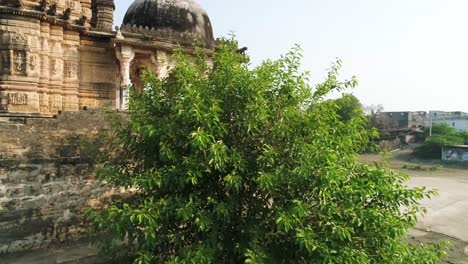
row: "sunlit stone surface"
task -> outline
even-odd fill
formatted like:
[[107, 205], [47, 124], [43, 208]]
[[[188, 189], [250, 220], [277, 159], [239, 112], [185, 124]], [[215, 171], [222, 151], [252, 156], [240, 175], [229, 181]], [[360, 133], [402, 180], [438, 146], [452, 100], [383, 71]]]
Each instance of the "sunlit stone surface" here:
[[215, 45], [212, 27], [207, 14], [198, 4], [190, 0], [136, 0], [128, 10], [121, 28], [113, 29], [114, 0], [0, 0], [0, 115], [32, 115], [51, 116], [62, 110], [67, 111], [75, 111], [85, 108], [97, 108], [110, 107], [125, 110], [129, 86], [133, 84], [138, 89], [141, 84], [139, 78], [142, 68], [149, 68], [164, 77], [173, 63], [171, 59], [172, 51], [178, 44], [190, 50], [195, 41], [206, 47], [207, 54]]

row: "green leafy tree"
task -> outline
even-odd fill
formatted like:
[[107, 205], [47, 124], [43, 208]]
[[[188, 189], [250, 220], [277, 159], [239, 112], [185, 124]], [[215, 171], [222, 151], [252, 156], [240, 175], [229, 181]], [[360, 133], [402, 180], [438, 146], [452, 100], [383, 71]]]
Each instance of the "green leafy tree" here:
[[460, 131], [459, 133], [458, 131], [458, 136], [464, 139], [464, 144], [468, 144], [468, 131]]
[[268, 61], [252, 69], [245, 56], [237, 52], [237, 46], [231, 41], [224, 41], [215, 51], [211, 68], [206, 65], [207, 58], [200, 51], [192, 58], [180, 53], [170, 77], [161, 80], [150, 73], [144, 74], [145, 91], [134, 95], [130, 103], [130, 120], [121, 120], [115, 131], [116, 148], [109, 150], [115, 160], [108, 159], [98, 171], [99, 176], [119, 187], [133, 188], [133, 194], [126, 198], [114, 199], [103, 208], [88, 211], [88, 216], [99, 232], [105, 249], [114, 258], [114, 262], [139, 263], [438, 263], [444, 252], [444, 245], [414, 246], [406, 243], [407, 229], [413, 227], [421, 210], [419, 200], [434, 193], [420, 188], [410, 189], [404, 184], [408, 177], [387, 170], [384, 166], [368, 166], [356, 162], [356, 153], [366, 146], [374, 132], [366, 129], [366, 119], [362, 115], [343, 123], [337, 112], [337, 103], [323, 99], [330, 93], [355, 86], [357, 80], [341, 81], [337, 78], [340, 62], [332, 66], [325, 81], [314, 88], [310, 87], [307, 75], [299, 72], [301, 56], [298, 47], [277, 61]]
[[337, 112], [338, 115], [342, 121], [349, 121], [354, 118], [359, 118], [363, 116], [364, 112], [364, 111], [360, 102], [358, 98], [351, 94], [343, 94], [342, 97], [335, 100], [337, 107], [338, 107]]
[[[451, 136], [453, 136], [457, 134], [458, 132], [456, 128], [452, 127], [445, 123], [441, 123], [439, 124], [433, 124], [432, 129], [432, 135]], [[429, 134], [431, 129], [430, 128], [426, 128], [425, 131], [426, 136], [429, 137]]]

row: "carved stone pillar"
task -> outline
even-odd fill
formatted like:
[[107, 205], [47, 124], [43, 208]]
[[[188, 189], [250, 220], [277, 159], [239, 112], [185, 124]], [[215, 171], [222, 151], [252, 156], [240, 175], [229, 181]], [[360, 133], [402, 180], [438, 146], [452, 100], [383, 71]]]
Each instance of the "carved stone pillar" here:
[[40, 60], [40, 71], [38, 88], [39, 100], [39, 105], [41, 113], [50, 113], [49, 96], [49, 78], [50, 74], [49, 57], [49, 44], [50, 24], [46, 22], [41, 22], [40, 44], [41, 48], [39, 52]]
[[117, 92], [116, 101], [116, 105], [118, 109], [125, 110], [127, 109], [128, 105], [129, 87], [131, 86], [130, 73], [130, 67], [131, 63], [135, 56], [135, 52], [133, 51], [132, 47], [123, 46], [119, 48], [121, 49], [116, 49], [116, 55], [120, 63], [120, 91]]
[[50, 78], [49, 79], [49, 103], [51, 112], [57, 112], [63, 109], [63, 100], [62, 96], [63, 78], [64, 68], [62, 43], [63, 41], [63, 28], [59, 26], [51, 26], [50, 34], [49, 47], [50, 48], [49, 55]]
[[56, 6], [57, 14], [62, 14], [65, 10], [65, 0], [51, 0], [50, 2], [50, 6], [54, 5], [55, 4]]
[[85, 24], [82, 26], [89, 27], [90, 25], [90, 24], [92, 16], [92, 1], [90, 0], [82, 0], [80, 1], [81, 5], [81, 16], [84, 17], [82, 16], [86, 17]]
[[72, 31], [64, 31], [63, 54], [63, 91], [62, 89], [63, 110], [72, 111], [79, 110], [79, 101], [78, 97], [79, 91], [79, 59], [78, 48], [80, 44], [80, 36], [78, 32]]
[[70, 9], [71, 13], [70, 14], [70, 19], [71, 21], [75, 21], [79, 19], [81, 17], [82, 9], [81, 3], [80, 0], [66, 0], [65, 3], [65, 10], [68, 9]]

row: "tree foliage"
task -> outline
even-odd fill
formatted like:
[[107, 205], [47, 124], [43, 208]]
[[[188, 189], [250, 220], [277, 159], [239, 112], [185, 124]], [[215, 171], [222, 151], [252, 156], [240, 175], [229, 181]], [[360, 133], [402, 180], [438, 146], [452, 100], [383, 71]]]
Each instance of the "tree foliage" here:
[[458, 134], [459, 137], [463, 138], [464, 144], [468, 145], [468, 131], [460, 131]]
[[248, 64], [245, 56], [236, 52], [237, 48], [233, 41], [224, 41], [214, 55], [212, 68], [206, 65], [207, 58], [199, 51], [194, 59], [180, 52], [177, 56], [177, 63], [170, 77], [161, 80], [149, 72], [144, 75], [145, 91], [131, 98], [129, 121], [122, 120], [115, 130], [115, 148], [108, 151], [117, 161], [109, 158], [98, 171], [100, 177], [119, 187], [134, 188], [131, 197], [112, 200], [106, 207], [88, 211], [88, 217], [102, 235], [103, 248], [115, 258], [114, 262], [133, 263], [438, 263], [444, 252], [443, 245], [415, 246], [406, 243], [407, 230], [415, 225], [418, 213], [422, 211], [418, 201], [434, 193], [421, 188], [409, 189], [405, 184], [407, 176], [391, 172], [381, 165], [369, 166], [356, 162], [356, 153], [364, 148], [375, 132], [367, 130], [364, 115], [343, 122], [337, 112], [340, 108], [335, 102], [323, 99], [332, 91], [341, 91], [356, 85], [356, 80], [340, 81], [338, 77], [340, 61], [333, 65], [323, 83], [310, 88], [307, 75], [299, 71], [301, 54], [297, 47], [277, 61], [268, 60], [254, 69]]
[[458, 134], [459, 132], [456, 128], [452, 127], [445, 123], [442, 123], [438, 124], [433, 124], [432, 128], [426, 128], [425, 130], [425, 134], [428, 138], [430, 135], [429, 136], [430, 132], [431, 131], [433, 135], [449, 136], [453, 136]]
[[352, 94], [343, 94], [341, 98], [336, 99], [336, 104], [338, 108], [337, 111], [338, 116], [339, 116], [342, 121], [349, 121], [354, 118], [358, 118], [363, 116], [364, 112], [364, 111], [360, 102], [359, 99]]
[[423, 145], [415, 149], [415, 154], [421, 158], [436, 159], [440, 159], [441, 155], [442, 147], [448, 145], [460, 145], [468, 143], [468, 139], [467, 132], [462, 131], [458, 131], [456, 128], [452, 127], [445, 123], [438, 124], [434, 124], [432, 127], [432, 136], [429, 135], [430, 128], [426, 128], [425, 132], [426, 136], [426, 140]]

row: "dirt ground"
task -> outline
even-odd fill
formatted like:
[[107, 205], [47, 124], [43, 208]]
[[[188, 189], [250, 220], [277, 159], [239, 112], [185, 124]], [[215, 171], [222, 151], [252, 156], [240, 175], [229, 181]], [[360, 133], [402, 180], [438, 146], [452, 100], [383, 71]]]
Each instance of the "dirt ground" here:
[[420, 218], [416, 228], [410, 232], [409, 238], [412, 242], [419, 243], [429, 243], [441, 240], [451, 241], [452, 245], [448, 253], [449, 257], [442, 263], [464, 264], [468, 264], [468, 167], [461, 165], [447, 165], [435, 160], [428, 161], [415, 159], [412, 155], [412, 147], [393, 152], [389, 158], [385, 158], [379, 155], [367, 154], [360, 157], [361, 161], [365, 163], [383, 162], [385, 160], [389, 161], [388, 165], [393, 170], [408, 174], [411, 178], [408, 187], [416, 187], [425, 186], [430, 189], [438, 189], [439, 195], [430, 199], [426, 199], [422, 201], [422, 205], [426, 207], [428, 211], [426, 215]]
[[439, 241], [448, 241], [452, 244], [448, 252], [448, 257], [444, 259], [442, 263], [447, 264], [468, 264], [468, 255], [466, 255], [466, 248], [468, 247], [468, 243], [464, 241], [448, 236], [441, 234], [433, 232], [428, 232], [416, 229], [410, 230], [409, 235], [409, 240], [413, 243], [422, 244], [427, 244]]

